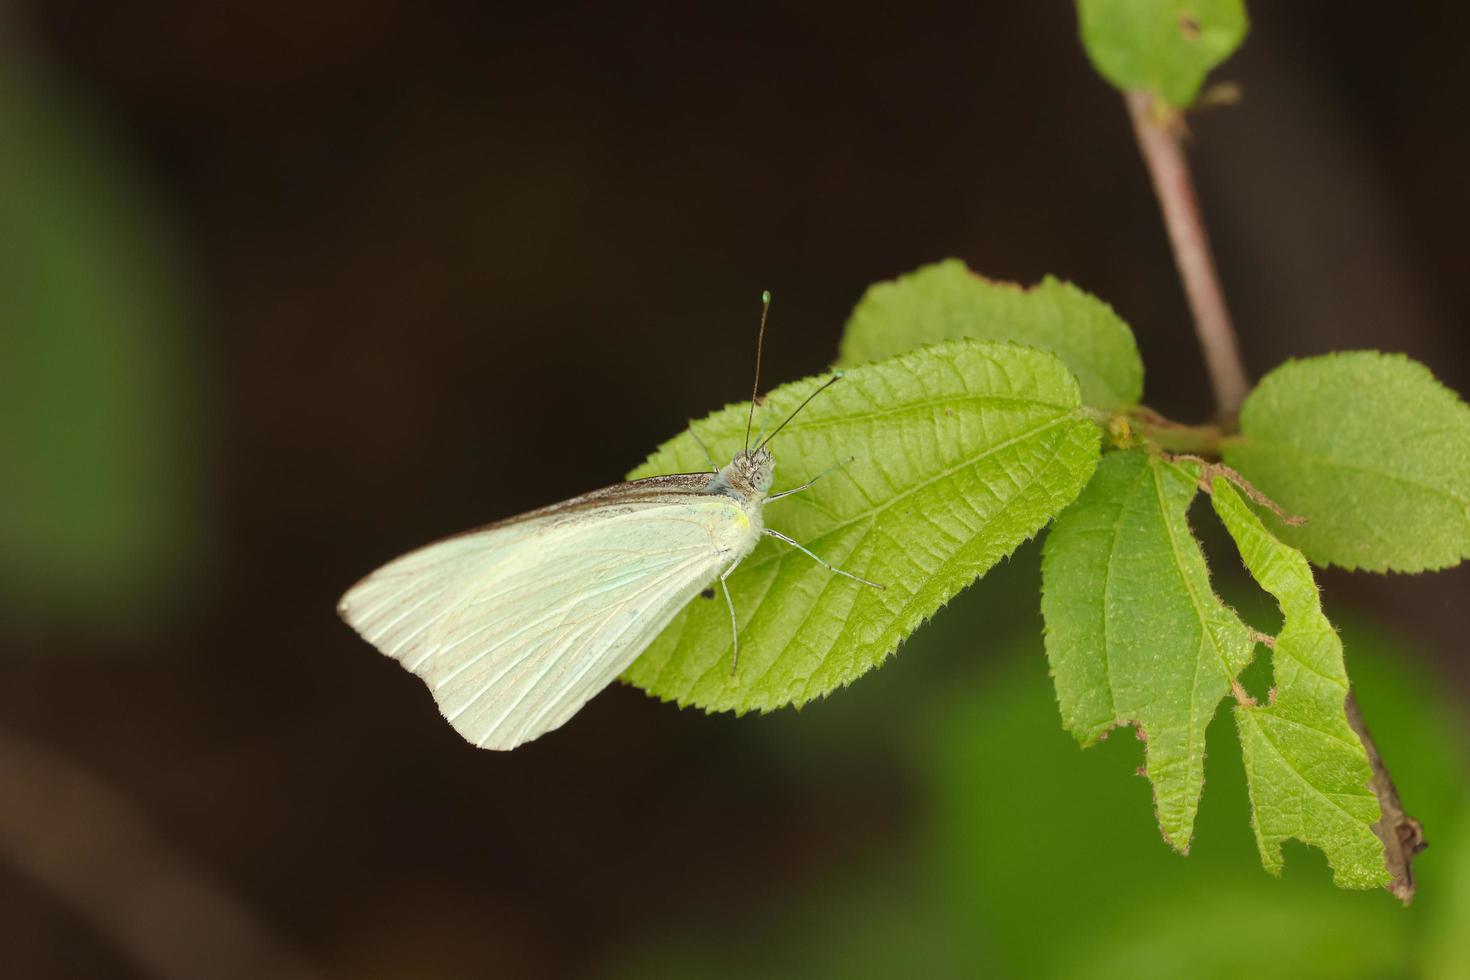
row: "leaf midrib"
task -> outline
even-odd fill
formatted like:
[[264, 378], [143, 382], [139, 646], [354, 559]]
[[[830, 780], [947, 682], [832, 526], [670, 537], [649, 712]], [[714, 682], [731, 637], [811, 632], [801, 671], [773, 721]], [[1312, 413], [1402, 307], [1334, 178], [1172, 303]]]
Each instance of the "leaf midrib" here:
[[[1016, 444], [1036, 437], [1067, 422], [1078, 419], [1078, 410], [1074, 408], [1049, 421], [1019, 433], [1004, 441], [986, 448], [986, 450], [940, 472], [932, 478], [916, 484], [895, 495], [876, 507], [871, 507], [820, 532], [817, 536], [804, 544], [811, 545], [818, 544], [836, 533], [862, 522], [869, 522], [869, 527], [863, 531], [863, 535], [854, 546], [853, 551], [858, 550], [876, 525], [876, 520], [882, 513], [906, 498], [955, 475], [968, 467], [977, 466], [988, 458]], [[779, 577], [779, 568], [788, 558], [797, 557], [810, 561], [810, 559], [794, 550], [772, 550], [769, 556], [758, 561], [744, 561], [738, 574], [755, 574], [767, 569], [770, 564], [777, 564], [776, 573]], [[787, 641], [757, 677], [748, 681], [747, 690], [754, 693], [779, 663], [800, 629], [792, 631], [792, 641]], [[759, 616], [760, 611], [770, 594], [770, 589], [775, 583], [775, 575], [766, 585], [766, 593], [758, 599], [745, 623], [747, 627]], [[719, 657], [690, 684], [691, 691], [704, 683], [710, 676], [711, 671], [719, 669]], [[917, 597], [916, 591], [905, 603], [901, 616], [906, 616]], [[804, 614], [803, 625], [820, 604], [820, 597]], [[1011, 497], [997, 513], [1003, 513], [1017, 498]], [[663, 679], [664, 673], [671, 665], [665, 663], [659, 672], [659, 683]], [[748, 710], [751, 706], [747, 697], [744, 707], [736, 707], [735, 710]], [[864, 568], [864, 574], [871, 574], [870, 569]]]
[[[1076, 414], [1076, 404], [1060, 404], [1029, 397], [974, 394], [966, 393], [904, 404], [900, 407], [887, 409], [879, 408], [861, 412], [836, 414], [829, 418], [813, 418], [791, 423], [785, 431], [790, 435], [838, 426], [898, 418], [926, 409], [963, 404], [972, 404], [979, 408], [1041, 408]], [[737, 427], [708, 440], [715, 445], [727, 438], [733, 438], [745, 432], [742, 420]], [[747, 405], [735, 406], [743, 412]]]
[[[819, 532], [815, 537], [801, 543], [807, 546], [824, 541], [830, 536], [856, 524], [884, 513], [901, 501], [940, 482], [969, 467], [977, 465], [986, 459], [1018, 443], [1042, 434], [1067, 422], [1077, 420], [1080, 416], [1075, 408], [1067, 413], [988, 448], [983, 452], [967, 459], [903, 490], [876, 507], [868, 508]], [[795, 552], [773, 552], [770, 556], [754, 562], [742, 563], [737, 575], [762, 568], [774, 561], [781, 561]]]
[[[1234, 677], [1207, 618], [1201, 599], [1190, 576], [1185, 570], [1175, 529], [1170, 520], [1162, 485], [1163, 464], [1155, 465], [1150, 461], [1149, 467], [1157, 501], [1169, 541], [1174, 566], [1189, 596], [1201, 629], [1201, 641], [1195, 660], [1195, 674], [1190, 689], [1188, 738], [1186, 746], [1191, 783], [1197, 773], [1203, 778], [1203, 757], [1196, 765], [1194, 747], [1200, 727], [1197, 714], [1197, 696], [1206, 645], [1213, 648], [1227, 686]], [[1196, 797], [1191, 811], [1197, 811], [1198, 802]], [[1215, 705], [1210, 713], [1213, 717]]]
[[1121, 497], [1113, 527], [1112, 541], [1104, 571], [1103, 592], [1103, 636], [1104, 670], [1107, 680], [1109, 699], [1109, 718], [1113, 724], [1119, 723], [1116, 700], [1116, 691], [1113, 677], [1111, 657], [1112, 650], [1110, 621], [1111, 593], [1114, 560], [1117, 554], [1117, 545], [1124, 527], [1128, 501], [1148, 476], [1149, 462], [1145, 458], [1144, 465], [1128, 490], [1127, 494]]
[[[876, 518], [905, 498], [944, 480], [968, 467], [980, 464], [987, 458], [1017, 443], [1041, 435], [1065, 422], [1079, 418], [1075, 408], [1066, 414], [990, 447], [983, 452], [941, 472], [930, 479], [908, 488], [880, 505], [830, 527], [803, 544], [817, 544], [838, 532], [864, 521], [871, 521], [851, 550], [856, 553], [876, 524]], [[794, 550], [777, 551], [757, 562], [742, 563], [739, 574], [756, 573], [774, 562], [779, 565], [794, 556], [811, 561]], [[762, 672], [748, 683], [748, 691], [755, 692], [777, 666], [800, 632], [799, 628], [792, 631], [792, 638], [784, 643]], [[911, 593], [897, 617], [901, 619], [907, 616], [918, 597], [919, 589]], [[694, 683], [693, 688], [703, 684], [718, 666], [720, 658], [716, 658]], [[820, 596], [803, 615], [803, 628], [820, 604]], [[1017, 494], [1006, 500], [997, 513], [1002, 513], [1021, 495]], [[765, 601], [765, 595], [756, 604], [747, 625], [752, 621]], [[864, 575], [872, 575], [870, 564], [864, 567]], [[748, 697], [743, 709], [761, 706], [751, 705]], [[774, 578], [767, 586], [766, 596], [774, 582]], [[944, 564], [953, 564], [953, 558]]]

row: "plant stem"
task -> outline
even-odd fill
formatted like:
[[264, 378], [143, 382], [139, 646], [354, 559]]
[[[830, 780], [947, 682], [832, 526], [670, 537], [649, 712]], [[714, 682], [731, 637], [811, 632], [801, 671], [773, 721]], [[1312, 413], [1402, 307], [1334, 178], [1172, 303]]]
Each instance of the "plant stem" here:
[[[1239, 345], [1223, 296], [1181, 140], [1182, 118], [1176, 111], [1157, 108], [1150, 94], [1136, 91], [1124, 96], [1136, 137], [1162, 211], [1177, 266], [1183, 282], [1214, 393], [1219, 419], [1230, 425], [1250, 390]], [[1395, 786], [1351, 689], [1345, 699], [1346, 718], [1364, 747], [1372, 772], [1369, 784], [1380, 804], [1381, 818], [1372, 828], [1385, 846], [1385, 866], [1394, 879], [1385, 887], [1407, 906], [1415, 895], [1415, 885], [1410, 862], [1414, 854], [1426, 846], [1420, 824], [1405, 813]], [[1147, 433], [1157, 441], [1165, 429], [1152, 426]]]
[[1183, 453], [1218, 459], [1220, 454], [1221, 434], [1219, 427], [1212, 425], [1189, 426], [1176, 424], [1162, 425], [1141, 422], [1140, 427], [1145, 438], [1162, 450], [1171, 453]]
[[1125, 96], [1138, 145], [1149, 171], [1194, 320], [1196, 333], [1203, 352], [1220, 417], [1229, 418], [1237, 413], [1249, 389], [1237, 338], [1226, 306], [1203, 223], [1189, 167], [1183, 151], [1178, 114], [1157, 118], [1151, 95], [1136, 91]]

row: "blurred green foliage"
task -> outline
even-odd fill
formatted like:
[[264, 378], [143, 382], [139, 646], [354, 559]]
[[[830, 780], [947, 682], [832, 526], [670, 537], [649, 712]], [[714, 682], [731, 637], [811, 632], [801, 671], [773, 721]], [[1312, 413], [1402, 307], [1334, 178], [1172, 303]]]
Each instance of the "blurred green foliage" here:
[[[1283, 879], [1262, 875], [1252, 834], [1240, 750], [1228, 712], [1220, 712], [1207, 732], [1211, 766], [1189, 858], [1175, 855], [1156, 830], [1148, 782], [1130, 775], [1143, 761], [1143, 746], [1125, 729], [1084, 754], [1062, 730], [1034, 617], [1014, 613], [1018, 578], [1034, 593], [1034, 555], [1026, 555], [966, 594], [915, 639], [900, 664], [820, 707], [763, 719], [805, 778], [822, 779], [836, 753], [897, 752], [916, 781], [918, 802], [900, 842], [881, 854], [864, 849], [812, 876], [809, 884], [749, 909], [727, 907], [663, 926], [606, 971], [614, 977], [889, 977], [893, 976], [1346, 978], [1353, 977], [1456, 978], [1470, 953], [1464, 922], [1470, 905], [1470, 808], [1466, 722], [1435, 680], [1415, 673], [1413, 654], [1369, 628], [1354, 624], [1343, 632], [1346, 654], [1374, 733], [1433, 845], [1416, 862], [1421, 890], [1407, 911], [1384, 890], [1365, 894], [1334, 889], [1322, 853], [1292, 842]], [[974, 650], [975, 662], [947, 684], [934, 683], [933, 671], [953, 669], [954, 654]], [[1248, 595], [1240, 605], [1254, 622], [1261, 598]], [[918, 664], [932, 676], [909, 684]]]
[[0, 70], [0, 390], [0, 613], [10, 625], [57, 623], [72, 625], [135, 621], [175, 596], [199, 531], [200, 475], [195, 443], [201, 401], [186, 359], [185, 326], [189, 302], [182, 285], [179, 251], [138, 170], [78, 92], [10, 50]]

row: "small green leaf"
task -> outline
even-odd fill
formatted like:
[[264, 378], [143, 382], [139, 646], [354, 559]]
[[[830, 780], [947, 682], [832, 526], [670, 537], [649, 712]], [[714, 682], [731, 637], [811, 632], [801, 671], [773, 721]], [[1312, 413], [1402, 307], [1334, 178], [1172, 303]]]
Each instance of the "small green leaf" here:
[[1088, 746], [1116, 725], [1135, 725], [1146, 742], [1146, 772], [1153, 785], [1158, 819], [1165, 839], [1178, 851], [1187, 852], [1202, 790], [1206, 729], [1238, 673], [1249, 663], [1255, 645], [1251, 630], [1213, 593], [1203, 555], [1186, 519], [1187, 509], [1198, 491], [1199, 469], [1195, 463], [1171, 463], [1138, 450], [1108, 454], [1078, 500], [1058, 517], [1043, 550], [1043, 611], [1046, 627], [1046, 645], [1065, 727]]
[[1470, 554], [1470, 407], [1435, 379], [1426, 367], [1404, 356], [1359, 350], [1288, 362], [1266, 376], [1245, 402], [1240, 415], [1241, 438], [1226, 442], [1224, 460], [1287, 511], [1307, 518], [1303, 526], [1279, 528], [1278, 535], [1317, 563], [1353, 569], [1412, 572], [1455, 565]]
[[1248, 22], [1243, 0], [1078, 0], [1081, 34], [1086, 51], [1096, 70], [1121, 91], [1151, 91], [1173, 107], [1184, 108], [1193, 102], [1208, 72], [1229, 57], [1245, 38]]
[[1032, 289], [986, 279], [971, 272], [960, 259], [949, 259], [869, 288], [848, 321], [841, 345], [840, 365], [847, 366], [900, 354], [919, 346], [962, 337], [984, 340], [1007, 340], [1049, 351], [1059, 356], [1079, 379], [1084, 403], [1105, 410], [1122, 410], [1137, 404], [1142, 394], [1143, 368], [1131, 330], [1106, 303], [1070, 284], [1048, 277]]
[[[1050, 354], [1014, 345], [960, 340], [850, 370], [844, 379], [811, 403], [771, 443], [778, 461], [776, 489], [801, 484], [837, 463], [842, 466], [807, 491], [767, 505], [764, 520], [840, 568], [887, 586], [881, 591], [832, 574], [787, 544], [765, 539], [728, 580], [741, 629], [739, 672], [731, 675], [731, 624], [724, 601], [695, 599], [629, 670], [625, 679], [662, 698], [714, 710], [766, 710], [805, 703], [853, 680], [886, 659], [908, 635], [957, 593], [1031, 536], [1076, 496], [1092, 472], [1099, 454], [1099, 430], [1081, 409], [1077, 383], [1063, 364]], [[741, 449], [748, 405], [733, 405], [693, 425], [693, 429], [722, 462]], [[687, 431], [662, 446], [632, 477], [707, 469], [706, 454]], [[810, 378], [771, 391], [764, 410], [768, 426], [777, 424], [825, 379]]]
[[1291, 837], [1324, 850], [1339, 887], [1368, 888], [1388, 883], [1383, 847], [1371, 828], [1381, 815], [1377, 800], [1369, 785], [1371, 772], [1363, 745], [1347, 722], [1344, 704], [1349, 688], [1340, 638], [1322, 612], [1317, 587], [1305, 556], [1274, 538], [1224, 477], [1213, 479], [1212, 501], [1254, 579], [1276, 599], [1284, 618], [1272, 651], [1274, 688], [1267, 705], [1238, 705], [1235, 712], [1253, 813], [1253, 825], [1263, 864], [1273, 875], [1282, 873], [1281, 844]]

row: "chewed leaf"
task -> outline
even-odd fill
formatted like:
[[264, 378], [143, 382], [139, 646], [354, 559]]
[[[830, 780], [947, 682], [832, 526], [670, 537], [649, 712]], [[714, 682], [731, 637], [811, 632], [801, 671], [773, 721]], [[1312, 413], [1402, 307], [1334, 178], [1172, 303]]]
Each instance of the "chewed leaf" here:
[[1208, 72], [1229, 57], [1244, 39], [1248, 24], [1243, 0], [1078, 0], [1081, 34], [1088, 56], [1100, 74], [1122, 91], [1151, 91], [1176, 108], [1192, 104]]
[[1285, 619], [1272, 651], [1274, 694], [1268, 705], [1240, 705], [1235, 710], [1253, 813], [1253, 825], [1263, 865], [1277, 875], [1283, 867], [1281, 844], [1291, 838], [1322, 848], [1333, 870], [1334, 880], [1340, 887], [1367, 888], [1386, 884], [1390, 877], [1385, 867], [1383, 846], [1371, 828], [1381, 815], [1378, 801], [1369, 785], [1371, 772], [1364, 746], [1347, 722], [1345, 703], [1349, 688], [1341, 642], [1322, 611], [1315, 581], [1304, 555], [1274, 538], [1226, 480], [1214, 479], [1212, 501], [1255, 580], [1276, 598]]
[[1056, 354], [1080, 380], [1083, 403], [1105, 410], [1122, 410], [1136, 405], [1142, 394], [1143, 368], [1131, 330], [1108, 304], [1071, 284], [1049, 277], [1031, 289], [986, 279], [970, 271], [959, 259], [949, 259], [870, 287], [853, 312], [844, 331], [839, 364], [848, 366], [896, 355], [926, 344], [964, 337], [1020, 343]]
[[1470, 408], [1419, 363], [1404, 356], [1357, 350], [1288, 362], [1269, 373], [1247, 399], [1240, 414], [1241, 435], [1225, 444], [1225, 460], [1282, 507], [1307, 519], [1303, 526], [1278, 528], [1279, 536], [1318, 563], [1374, 571], [1419, 571], [1455, 565], [1470, 554]]
[[1187, 521], [1187, 511], [1198, 490], [1199, 468], [1193, 463], [1172, 463], [1137, 450], [1107, 455], [1079, 499], [1058, 517], [1046, 541], [1043, 562], [1043, 611], [1046, 627], [1046, 646], [1065, 727], [1087, 746], [1116, 725], [1136, 724], [1147, 741], [1145, 770], [1154, 788], [1158, 820], [1164, 836], [1176, 850], [1187, 851], [1204, 782], [1205, 730], [1256, 646], [1251, 631], [1212, 591], [1204, 557]]
[[[787, 544], [766, 539], [729, 579], [740, 628], [740, 670], [732, 675], [731, 627], [724, 601], [696, 599], [626, 673], [625, 679], [662, 698], [714, 710], [766, 710], [805, 703], [853, 680], [886, 659], [908, 635], [952, 597], [1038, 530], [1077, 495], [1097, 464], [1099, 429], [1082, 411], [1077, 382], [1054, 355], [1014, 345], [960, 340], [856, 368], [807, 407], [770, 443], [777, 461], [775, 491], [803, 483], [837, 463], [840, 467], [805, 491], [766, 506], [764, 521], [837, 566], [887, 587], [880, 591], [832, 574]], [[748, 405], [733, 405], [693, 424], [693, 430], [722, 463], [742, 447]], [[688, 431], [666, 443], [632, 477], [708, 469], [705, 453]], [[813, 378], [777, 388], [757, 413], [757, 425], [775, 426], [825, 379]]]

